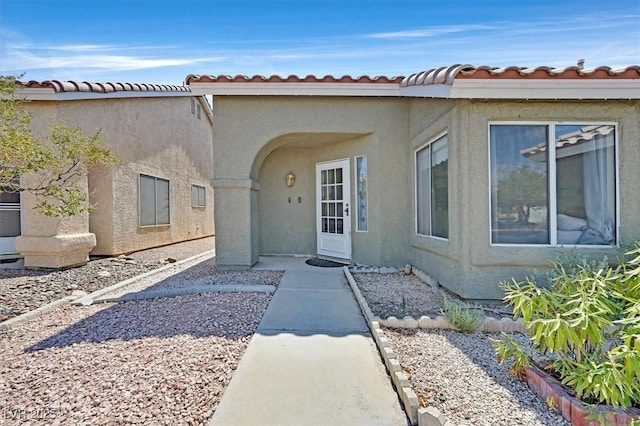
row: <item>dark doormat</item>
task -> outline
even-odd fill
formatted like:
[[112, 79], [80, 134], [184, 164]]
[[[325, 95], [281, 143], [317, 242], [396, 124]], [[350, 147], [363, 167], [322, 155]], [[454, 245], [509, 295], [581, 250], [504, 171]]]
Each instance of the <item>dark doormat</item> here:
[[345, 264], [324, 259], [315, 258], [311, 258], [305, 261], [305, 263], [312, 266], [321, 267], [340, 267], [345, 266]]

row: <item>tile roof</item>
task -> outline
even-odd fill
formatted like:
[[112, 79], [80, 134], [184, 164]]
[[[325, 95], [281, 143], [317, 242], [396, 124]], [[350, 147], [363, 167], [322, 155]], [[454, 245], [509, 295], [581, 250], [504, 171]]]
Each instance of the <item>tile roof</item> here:
[[57, 93], [80, 92], [104, 93], [127, 92], [191, 92], [191, 88], [187, 86], [148, 84], [126, 83], [110, 83], [112, 82], [100, 83], [69, 81], [48, 80], [40, 82], [36, 81], [23, 82], [18, 80], [17, 84], [24, 88], [35, 89], [52, 89]]
[[257, 75], [251, 77], [242, 75], [233, 76], [223, 75], [216, 76], [208, 75], [199, 75], [189, 74], [186, 79], [186, 84], [197, 83], [379, 83], [383, 84], [396, 83], [401, 83], [403, 76], [393, 77], [379, 76], [375, 77], [363, 76], [356, 77], [346, 76], [339, 77], [329, 76], [319, 77], [311, 75], [304, 77], [293, 75], [285, 77], [274, 75], [268, 77]]
[[187, 75], [186, 84], [199, 83], [381, 83], [385, 84], [394, 83], [399, 83], [401, 87], [417, 85], [440, 84], [452, 84], [454, 79], [518, 79], [522, 78], [537, 79], [609, 79], [613, 78], [634, 79], [640, 78], [640, 66], [634, 65], [621, 69], [615, 70], [607, 66], [603, 66], [591, 69], [584, 69], [580, 66], [574, 66], [563, 68], [555, 68], [544, 66], [533, 68], [511, 66], [502, 68], [498, 67], [481, 66], [477, 67], [467, 64], [458, 64], [447, 67], [436, 68], [413, 74], [407, 77], [399, 76], [393, 77], [379, 76], [375, 77], [363, 76], [357, 77], [345, 76], [339, 77], [329, 76], [319, 77], [311, 75], [304, 77], [293, 75], [286, 77], [274, 75], [268, 77], [259, 75], [255, 75], [251, 77], [242, 75], [233, 76], [223, 75], [216, 76], [210, 75]]
[[436, 84], [446, 84], [451, 85], [455, 79], [640, 79], [640, 65], [634, 65], [616, 70], [606, 66], [589, 69], [584, 69], [578, 65], [564, 68], [555, 68], [543, 66], [531, 68], [512, 66], [502, 68], [485, 66], [475, 67], [471, 65], [457, 64], [449, 67], [443, 67], [414, 74], [404, 78], [401, 83], [401, 87]]

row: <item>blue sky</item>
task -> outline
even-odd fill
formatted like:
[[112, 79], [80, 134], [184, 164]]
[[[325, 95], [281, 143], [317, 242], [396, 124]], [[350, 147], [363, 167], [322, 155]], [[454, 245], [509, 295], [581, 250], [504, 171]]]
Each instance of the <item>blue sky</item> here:
[[496, 66], [571, 66], [584, 57], [587, 68], [605, 65], [616, 67], [640, 64], [640, 0], [626, 0], [442, 1], [423, 0], [319, 1], [291, 0], [255, 1], [173, 0], [0, 0], [0, 75], [23, 75], [24, 80], [71, 80], [181, 84], [188, 74], [237, 75], [296, 75], [405, 76], [428, 69], [460, 63]]

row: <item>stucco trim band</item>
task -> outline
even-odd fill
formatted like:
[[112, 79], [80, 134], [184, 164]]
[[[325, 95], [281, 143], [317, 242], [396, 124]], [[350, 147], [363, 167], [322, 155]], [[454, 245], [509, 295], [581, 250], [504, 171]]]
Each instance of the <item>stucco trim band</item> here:
[[20, 254], [24, 257], [24, 263], [25, 267], [47, 268], [61, 268], [82, 265], [87, 263], [89, 253], [96, 245], [96, 238], [94, 233], [81, 233], [79, 234], [58, 235], [45, 237], [41, 236], [20, 236], [16, 238], [16, 248]]
[[211, 182], [212, 186], [216, 189], [221, 188], [234, 188], [256, 190], [256, 191], [260, 190], [260, 184], [257, 182], [249, 178], [245, 179], [241, 178], [214, 178]]
[[493, 80], [487, 79], [464, 79], [454, 81], [449, 97], [469, 99], [480, 98], [507, 99], [640, 99], [640, 80], [634, 79], [615, 80], [611, 79], [571, 80], [535, 79], [531, 80], [515, 79], [510, 80], [506, 79]]

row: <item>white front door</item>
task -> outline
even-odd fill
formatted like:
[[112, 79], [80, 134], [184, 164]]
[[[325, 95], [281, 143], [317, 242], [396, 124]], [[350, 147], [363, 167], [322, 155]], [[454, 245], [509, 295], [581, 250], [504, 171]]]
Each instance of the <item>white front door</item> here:
[[20, 201], [20, 194], [4, 192], [0, 194], [0, 255], [16, 253], [15, 244], [15, 238], [21, 234]]
[[350, 172], [349, 159], [341, 160], [316, 164], [316, 195], [317, 205], [316, 209], [317, 227], [317, 254], [330, 257], [347, 260], [351, 260], [351, 237], [350, 206]]

